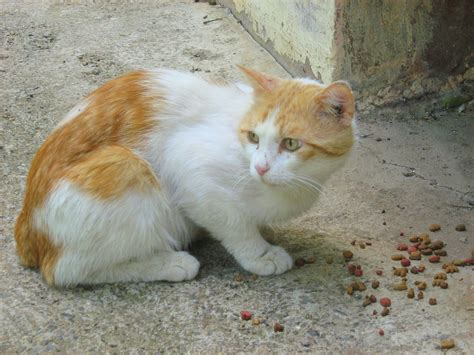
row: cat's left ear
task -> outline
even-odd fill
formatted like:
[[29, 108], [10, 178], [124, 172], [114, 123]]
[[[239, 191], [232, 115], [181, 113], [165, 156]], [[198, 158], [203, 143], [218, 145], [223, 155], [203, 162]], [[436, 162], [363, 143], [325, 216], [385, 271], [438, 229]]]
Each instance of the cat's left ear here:
[[277, 88], [281, 84], [281, 79], [262, 73], [253, 70], [243, 66], [237, 65], [238, 68], [249, 78], [252, 85], [256, 92], [270, 92]]
[[326, 111], [337, 118], [343, 125], [347, 126], [351, 125], [355, 112], [355, 100], [351, 88], [347, 82], [343, 81], [336, 81], [325, 88], [323, 92], [318, 96], [323, 100]]

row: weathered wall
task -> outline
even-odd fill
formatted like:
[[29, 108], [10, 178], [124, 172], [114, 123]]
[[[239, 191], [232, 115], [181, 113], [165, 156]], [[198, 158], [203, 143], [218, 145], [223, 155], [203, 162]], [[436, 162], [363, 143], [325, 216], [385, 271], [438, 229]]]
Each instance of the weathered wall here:
[[222, 4], [228, 7], [257, 41], [267, 48], [288, 71], [294, 75], [313, 76], [325, 82], [341, 79], [349, 80], [359, 92], [366, 95], [389, 91], [383, 89], [391, 88], [391, 96], [416, 96], [422, 92], [424, 85], [432, 91], [441, 83], [437, 81], [422, 81], [432, 77], [445, 78], [462, 74], [473, 66], [474, 22], [474, 0], [409, 0], [389, 1], [367, 0], [280, 0], [270, 1], [248, 0], [219, 0]]

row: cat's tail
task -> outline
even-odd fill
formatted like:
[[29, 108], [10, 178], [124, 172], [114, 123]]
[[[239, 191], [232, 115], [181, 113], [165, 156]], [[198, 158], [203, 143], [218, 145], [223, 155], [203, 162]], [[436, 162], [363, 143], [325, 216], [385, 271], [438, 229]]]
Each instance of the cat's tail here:
[[16, 221], [15, 230], [16, 249], [20, 260], [20, 264], [26, 267], [35, 268], [41, 266], [39, 265], [38, 254], [33, 240], [36, 234], [32, 231], [30, 219], [27, 215], [23, 209]]

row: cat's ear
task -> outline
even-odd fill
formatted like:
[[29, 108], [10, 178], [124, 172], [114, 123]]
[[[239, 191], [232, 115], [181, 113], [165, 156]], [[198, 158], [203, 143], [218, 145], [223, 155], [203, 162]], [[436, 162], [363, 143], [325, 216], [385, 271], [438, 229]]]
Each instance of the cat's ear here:
[[323, 100], [325, 110], [330, 114], [335, 116], [342, 124], [347, 126], [351, 124], [355, 113], [355, 100], [351, 88], [347, 82], [343, 81], [336, 81], [325, 88], [318, 98]]
[[238, 68], [247, 76], [256, 92], [270, 92], [277, 88], [281, 84], [281, 79], [262, 73], [253, 70], [243, 66], [237, 65]]

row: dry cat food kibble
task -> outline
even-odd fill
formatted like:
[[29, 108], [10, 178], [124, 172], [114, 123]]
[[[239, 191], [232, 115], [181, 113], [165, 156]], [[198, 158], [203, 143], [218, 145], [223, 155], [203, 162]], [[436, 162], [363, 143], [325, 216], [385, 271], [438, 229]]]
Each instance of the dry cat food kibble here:
[[301, 267], [305, 265], [305, 260], [302, 258], [297, 258], [295, 261], [295, 266], [297, 267]]
[[378, 280], [374, 280], [371, 285], [373, 289], [377, 289], [379, 287], [380, 283]]
[[383, 275], [383, 270], [376, 270], [375, 273], [379, 276]]
[[429, 230], [433, 232], [439, 231], [441, 228], [442, 227], [438, 224], [432, 224], [429, 226]]
[[425, 290], [427, 286], [426, 282], [422, 281], [415, 281], [415, 284], [419, 290]]
[[384, 336], [384, 330], [382, 329], [379, 330], [379, 335], [382, 336]]
[[417, 295], [417, 299], [420, 300], [424, 298], [424, 293], [421, 291], [419, 291]]
[[434, 279], [436, 279], [447, 280], [447, 276], [446, 273], [440, 272], [441, 273], [437, 273], [434, 277]]
[[408, 269], [404, 267], [402, 268], [396, 268], [392, 269], [394, 270], [394, 275], [396, 276], [405, 277], [407, 274], [408, 273]]
[[444, 242], [437, 240], [430, 244], [430, 248], [433, 250], [438, 250], [443, 248], [444, 246]]
[[418, 237], [420, 236], [414, 235], [410, 237], [409, 240], [409, 241], [413, 243], [418, 242], [420, 238]]
[[253, 318], [252, 321], [252, 325], [255, 325], [256, 326], [261, 324], [261, 320], [258, 318]]
[[418, 247], [414, 245], [413, 245], [409, 247], [408, 247], [407, 251], [409, 254], [417, 251], [418, 249]]
[[421, 249], [421, 253], [424, 255], [432, 255], [433, 252], [431, 248], [427, 248], [422, 250]]
[[385, 297], [380, 299], [380, 304], [384, 307], [389, 307], [391, 306], [391, 302], [390, 298]]
[[397, 283], [392, 286], [394, 290], [399, 291], [407, 290], [408, 287], [407, 286], [406, 282], [400, 282], [402, 283]]
[[442, 340], [440, 345], [442, 349], [450, 349], [454, 347], [455, 347], [455, 343], [453, 339], [444, 339], [446, 340]]
[[432, 305], [437, 305], [437, 301], [436, 298], [430, 298], [429, 300], [429, 304]]
[[403, 258], [400, 262], [402, 266], [406, 267], [410, 266], [411, 263], [409, 259], [404, 258], [404, 260]]
[[411, 299], [412, 299], [416, 296], [415, 295], [413, 288], [409, 288], [407, 293], [407, 297]]
[[403, 243], [399, 243], [397, 247], [397, 250], [401, 251], [405, 251], [409, 248], [408, 247], [407, 245]]
[[284, 330], [284, 326], [277, 322], [274, 325], [274, 332], [283, 332]]
[[372, 296], [371, 294], [369, 298], [371, 302], [371, 303], [375, 303], [377, 301], [376, 296], [372, 294]]
[[307, 258], [306, 257], [305, 261], [307, 264], [311, 264], [316, 262], [316, 258], [315, 256], [311, 256]]
[[240, 314], [242, 320], [250, 320], [252, 317], [252, 313], [249, 311], [241, 311]]
[[354, 274], [356, 277], [360, 277], [364, 274], [363, 273], [362, 269], [356, 269], [354, 273]]
[[389, 308], [386, 307], [382, 310], [381, 315], [382, 316], [384, 317], [387, 316], [390, 312]]
[[366, 295], [365, 301], [364, 299], [363, 306], [365, 307], [371, 304], [372, 303], [368, 297]]
[[356, 268], [357, 270], [356, 265], [352, 264], [348, 264], [347, 267], [349, 274], [354, 275]]
[[410, 270], [411, 273], [414, 274], [418, 274], [419, 272], [418, 268], [415, 266], [413, 266]]
[[391, 256], [391, 259], [394, 261], [399, 261], [403, 259], [405, 257], [401, 254], [395, 254]]
[[420, 273], [423, 273], [424, 272], [426, 268], [424, 264], [419, 264], [417, 268], [418, 268], [418, 272]]
[[434, 253], [435, 255], [440, 256], [447, 256], [447, 251], [445, 250], [439, 249], [441, 250], [435, 250]]
[[421, 253], [420, 251], [416, 251], [411, 253], [410, 254], [409, 258], [412, 260], [420, 260], [421, 258]]
[[457, 231], [466, 231], [466, 226], [464, 224], [460, 224], [456, 226], [455, 229]]
[[437, 286], [443, 288], [441, 289], [446, 289], [448, 288], [448, 284], [445, 280], [439, 279], [434, 279], [432, 283], [432, 286]]
[[459, 272], [458, 266], [457, 268], [453, 263], [443, 264], [443, 268], [446, 272], [447, 273], [452, 273]]
[[353, 253], [351, 251], [347, 250], [343, 252], [343, 256], [345, 260], [346, 261], [350, 261], [353, 257]]
[[428, 258], [428, 259], [430, 263], [438, 263], [440, 260], [440, 256], [436, 255], [433, 255]]

